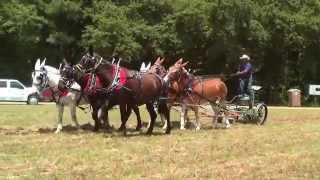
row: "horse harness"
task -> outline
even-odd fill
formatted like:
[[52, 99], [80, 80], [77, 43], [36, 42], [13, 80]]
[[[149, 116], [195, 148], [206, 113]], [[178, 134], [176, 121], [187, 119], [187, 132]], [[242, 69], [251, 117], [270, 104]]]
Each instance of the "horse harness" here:
[[[105, 88], [101, 88], [95, 89], [108, 95], [112, 95], [113, 92], [114, 94], [116, 89], [123, 89], [134, 94], [136, 100], [140, 97], [137, 97], [138, 93], [133, 93], [133, 90], [125, 86], [125, 83], [121, 84], [120, 80], [124, 77], [120, 77], [120, 73], [121, 69], [120, 64], [121, 59], [120, 58], [116, 65], [113, 64], [115, 63], [112, 63], [114, 70], [113, 80], [109, 86]], [[108, 61], [104, 61], [104, 60], [101, 56], [100, 59], [95, 61], [95, 63], [93, 67], [87, 70], [84, 70], [82, 65], [77, 63], [76, 68], [79, 69], [82, 73], [90, 72], [90, 79], [89, 90], [92, 90], [96, 88], [97, 84], [96, 85], [97, 80], [97, 76], [96, 71], [99, 66], [105, 63], [109, 63]], [[141, 72], [137, 72], [132, 75], [128, 76], [127, 74], [125, 78], [126, 80], [133, 79], [137, 79], [139, 84], [139, 88], [141, 91], [142, 87], [142, 74]], [[154, 75], [159, 81], [160, 83], [163, 88], [165, 84], [162, 78], [156, 73], [146, 72]], [[87, 55], [89, 58], [93, 59], [96, 57], [92, 57], [88, 55]]]
[[47, 70], [45, 69], [41, 70], [35, 70], [33, 73], [33, 74], [38, 71], [39, 72], [40, 72], [44, 71], [44, 75], [43, 73], [40, 73], [40, 83], [39, 83], [41, 90], [45, 88], [47, 86], [49, 79], [47, 75]]
[[[183, 90], [182, 88], [182, 93], [178, 93], [178, 97], [176, 98], [182, 99], [184, 95], [185, 96], [190, 97], [192, 100], [193, 102], [194, 100], [191, 94], [193, 94], [199, 97], [198, 104], [200, 104], [201, 100], [201, 98], [206, 100], [207, 101], [211, 103], [216, 103], [211, 101], [211, 100], [204, 96], [204, 84], [203, 79], [198, 76], [195, 76], [191, 75], [186, 77], [188, 77], [188, 80], [186, 86], [185, 85]], [[200, 81], [199, 82], [201, 86], [201, 94], [193, 90], [192, 86], [194, 85], [192, 84], [196, 84], [196, 81]], [[181, 74], [177, 82], [180, 82], [182, 77]]]
[[[51, 93], [51, 98], [56, 104], [60, 103], [60, 100], [63, 95], [64, 92], [61, 91], [57, 88], [49, 87], [49, 89]], [[41, 80], [41, 82], [39, 83], [41, 86], [41, 90], [42, 90], [48, 85], [49, 79], [47, 75], [47, 71], [44, 69], [45, 74], [40, 74]], [[76, 102], [76, 106], [83, 110], [83, 108], [79, 106], [80, 101], [82, 97], [82, 93], [81, 93]], [[71, 88], [68, 88], [68, 89], [76, 91], [80, 91], [79, 90]], [[41, 70], [37, 70], [35, 71], [40, 71], [41, 73]]]

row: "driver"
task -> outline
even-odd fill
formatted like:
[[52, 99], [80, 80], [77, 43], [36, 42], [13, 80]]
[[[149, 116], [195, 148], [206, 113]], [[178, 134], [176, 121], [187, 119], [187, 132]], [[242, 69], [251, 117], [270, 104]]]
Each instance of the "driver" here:
[[239, 79], [239, 89], [238, 89], [240, 97], [242, 97], [246, 95], [249, 95], [249, 108], [251, 109], [253, 106], [253, 98], [252, 85], [252, 81], [253, 67], [251, 63], [250, 62], [251, 60], [249, 56], [245, 54], [244, 54], [238, 59], [240, 59], [240, 63], [238, 71], [234, 74], [233, 75], [238, 77]]

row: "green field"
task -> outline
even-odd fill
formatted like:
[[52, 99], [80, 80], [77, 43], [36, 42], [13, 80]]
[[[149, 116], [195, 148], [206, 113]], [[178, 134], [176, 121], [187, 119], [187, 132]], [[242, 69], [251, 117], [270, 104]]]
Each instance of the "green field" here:
[[[253, 124], [236, 124], [230, 129], [212, 129], [209, 119], [203, 118], [202, 123], [202, 130], [196, 132], [194, 128], [184, 131], [178, 129], [178, 113], [172, 113], [174, 128], [171, 135], [164, 135], [158, 125], [154, 136], [146, 136], [133, 131], [126, 137], [119, 133], [115, 132], [111, 134], [90, 132], [87, 127], [89, 122], [93, 124], [90, 115], [79, 111], [78, 115], [84, 129], [77, 131], [70, 126], [69, 109], [65, 113], [65, 130], [60, 134], [53, 133], [56, 122], [56, 110], [54, 105], [40, 105], [36, 106], [16, 105], [0, 105], [0, 179], [151, 179], [285, 179], [320, 179], [320, 109], [271, 109], [268, 121], [265, 126], [257, 126]], [[118, 128], [119, 122], [118, 110], [113, 110], [111, 114], [112, 123]], [[129, 128], [133, 130], [136, 124], [134, 114], [129, 121]], [[143, 118], [146, 123], [148, 118], [143, 111]]]

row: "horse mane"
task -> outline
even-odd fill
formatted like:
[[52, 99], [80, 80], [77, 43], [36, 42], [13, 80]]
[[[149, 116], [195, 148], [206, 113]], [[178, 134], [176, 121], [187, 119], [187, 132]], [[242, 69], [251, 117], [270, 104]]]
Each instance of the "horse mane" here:
[[56, 68], [52, 66], [46, 65], [44, 67], [47, 71], [48, 73], [59, 74], [60, 74], [59, 70]]

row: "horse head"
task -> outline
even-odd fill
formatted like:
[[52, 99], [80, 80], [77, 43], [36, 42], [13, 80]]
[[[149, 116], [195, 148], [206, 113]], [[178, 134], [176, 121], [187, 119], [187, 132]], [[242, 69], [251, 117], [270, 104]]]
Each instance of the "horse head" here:
[[45, 87], [48, 79], [47, 75], [47, 71], [45, 67], [45, 65], [46, 59], [45, 59], [41, 62], [38, 58], [35, 64], [34, 71], [32, 73], [32, 86], [35, 87], [39, 91]]
[[159, 57], [158, 57], [154, 64], [150, 67], [150, 62], [148, 66], [149, 67], [148, 70], [149, 68], [148, 72], [157, 74], [161, 77], [164, 77], [165, 76], [167, 72], [164, 66], [162, 65], [165, 59], [164, 58], [162, 59]]
[[188, 61], [184, 63], [182, 58], [178, 60], [174, 65], [170, 67], [167, 73], [164, 78], [164, 81], [167, 82], [177, 81], [181, 80], [181, 78], [187, 75], [188, 75], [188, 71], [185, 68], [185, 67], [188, 63]]
[[76, 81], [81, 78], [84, 75], [83, 71], [75, 66], [72, 65], [65, 60], [64, 60], [62, 64], [60, 64], [60, 68], [59, 69], [61, 77], [60, 78], [58, 85], [59, 90], [63, 91], [64, 90], [68, 88], [70, 88], [74, 81]]
[[97, 57], [92, 55], [88, 53], [83, 56], [82, 57], [80, 61], [77, 65], [78, 67], [84, 71], [87, 71], [85, 72], [92, 70], [95, 66], [97, 62]]

